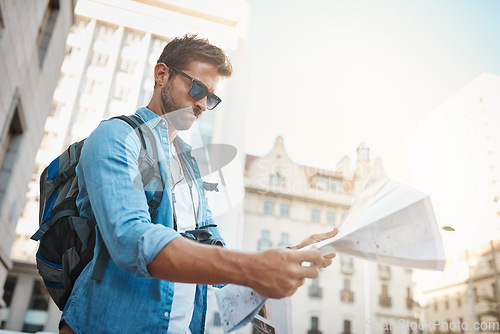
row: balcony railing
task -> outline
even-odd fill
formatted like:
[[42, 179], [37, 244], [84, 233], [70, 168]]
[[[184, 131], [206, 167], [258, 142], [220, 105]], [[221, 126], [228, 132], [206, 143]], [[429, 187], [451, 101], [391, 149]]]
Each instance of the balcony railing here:
[[354, 295], [353, 291], [347, 290], [341, 290], [340, 293], [340, 298], [343, 303], [352, 303], [354, 300]]
[[318, 298], [322, 298], [322, 288], [318, 286], [309, 286], [309, 296], [311, 297]]
[[322, 334], [322, 333], [320, 330], [316, 329], [311, 329], [309, 330], [308, 330], [307, 334]]
[[414, 304], [414, 300], [410, 297], [407, 297], [406, 300], [406, 304], [408, 309], [412, 309]]
[[379, 298], [379, 304], [384, 307], [391, 307], [392, 305], [392, 298], [390, 296], [386, 295], [380, 295]]

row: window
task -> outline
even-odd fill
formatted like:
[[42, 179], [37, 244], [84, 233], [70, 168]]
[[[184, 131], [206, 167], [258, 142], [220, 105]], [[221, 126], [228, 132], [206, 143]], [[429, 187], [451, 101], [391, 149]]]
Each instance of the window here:
[[311, 284], [309, 287], [309, 296], [313, 298], [322, 298], [322, 289], [319, 285], [319, 279], [317, 278], [315, 278], [311, 280]]
[[379, 277], [380, 279], [384, 279], [386, 280], [391, 278], [391, 270], [390, 266], [386, 265], [383, 265], [379, 264], [378, 267], [379, 273]]
[[343, 334], [351, 334], [351, 321], [349, 320], [344, 320], [344, 329], [342, 333]]
[[261, 234], [261, 238], [258, 242], [258, 250], [264, 250], [272, 247], [272, 243], [270, 240], [270, 231], [266, 230], [262, 230]]
[[5, 328], [8, 317], [10, 307], [14, 293], [14, 290], [16, 286], [17, 282], [17, 277], [13, 276], [8, 276], [5, 282], [4, 286], [4, 290], [3, 299], [5, 303], [5, 307], [0, 314], [1, 318], [0, 319], [1, 323], [0, 324], [0, 328], [3, 329]]
[[381, 290], [383, 291], [379, 297], [379, 304], [384, 307], [391, 307], [392, 305], [392, 299], [389, 295], [388, 290], [388, 285], [386, 284], [382, 284]]
[[459, 309], [462, 305], [461, 299], [461, 295], [460, 292], [457, 292], [457, 307], [459, 307]]
[[491, 284], [493, 296], [496, 298], [497, 296], [497, 291], [496, 284], [494, 283]]
[[312, 317], [311, 318], [311, 327], [308, 331], [307, 333], [310, 334], [321, 334], [321, 332], [319, 329], [319, 317], [314, 316]]
[[88, 95], [92, 95], [94, 94], [96, 90], [96, 86], [99, 86], [96, 81], [96, 80], [89, 78], [84, 80], [84, 88], [83, 90], [84, 94]]
[[271, 201], [264, 201], [264, 214], [267, 215], [273, 215], [274, 211], [274, 203]]
[[96, 25], [95, 30], [94, 41], [97, 41], [103, 43], [107, 43], [111, 41], [114, 36], [116, 29], [110, 26], [102, 25]]
[[438, 301], [436, 297], [434, 297], [434, 311], [438, 311]]
[[92, 54], [91, 65], [98, 67], [106, 67], [108, 63], [109, 56], [108, 54], [96, 51], [92, 51]]
[[137, 62], [134, 60], [121, 57], [120, 61], [119, 62], [119, 71], [122, 72], [130, 74], [134, 74], [135, 69], [137, 65]]
[[335, 212], [328, 211], [326, 214], [326, 223], [329, 225], [335, 225]]
[[314, 222], [320, 222], [320, 210], [316, 209], [312, 209], [311, 212], [311, 221]]
[[287, 204], [281, 204], [280, 207], [280, 217], [288, 218], [289, 216], [289, 212], [290, 206]]
[[56, 23], [57, 17], [59, 10], [59, 0], [49, 0], [45, 13], [38, 31], [37, 42], [39, 59], [39, 63], [40, 67], [42, 67], [51, 37]]
[[280, 185], [282, 181], [282, 179], [279, 173], [275, 173], [270, 176], [270, 183], [273, 185]]
[[49, 295], [44, 285], [39, 279], [34, 282], [31, 298], [28, 309], [25, 315], [23, 327], [22, 332], [32, 332], [43, 331], [45, 323], [47, 319], [47, 312], [49, 304]]
[[289, 234], [287, 233], [282, 233], [280, 242], [279, 247], [286, 247], [290, 245], [289, 238]]
[[49, 117], [58, 118], [62, 109], [65, 107], [65, 103], [63, 102], [58, 102], [55, 100], [53, 100], [53, 103], [52, 108], [50, 112]]
[[334, 192], [341, 192], [342, 186], [341, 180], [332, 177], [326, 176], [316, 175], [314, 178], [314, 184], [315, 188], [323, 191]]
[[7, 188], [11, 181], [11, 176], [17, 163], [18, 152], [20, 148], [23, 131], [26, 129], [26, 123], [24, 117], [24, 115], [18, 95], [18, 90], [16, 89], [14, 101], [16, 101], [15, 107], [7, 114], [6, 123], [9, 125], [5, 134], [0, 134], [0, 208], [7, 190]]
[[128, 86], [120, 85], [121, 84], [116, 84], [115, 87], [113, 97], [118, 100], [127, 101], [130, 95], [132, 89]]
[[445, 309], [448, 310], [449, 308], [449, 304], [448, 295], [445, 295], [444, 298]]
[[412, 310], [414, 302], [412, 296], [411, 292], [411, 288], [409, 287], [407, 287], [407, 295], [406, 300], [407, 308]]
[[340, 256], [341, 268], [341, 272], [344, 274], [348, 275], [353, 274], [353, 258], [350, 256], [346, 256], [348, 255], [341, 254]]
[[354, 295], [350, 288], [350, 280], [348, 279], [344, 279], [344, 285], [343, 290], [340, 291], [340, 298], [343, 303], [352, 303], [354, 300]]

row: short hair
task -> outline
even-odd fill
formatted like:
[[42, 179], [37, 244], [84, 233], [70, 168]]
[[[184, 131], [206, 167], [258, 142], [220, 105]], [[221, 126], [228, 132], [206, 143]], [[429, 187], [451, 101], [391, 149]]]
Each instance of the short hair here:
[[[164, 48], [162, 53], [158, 59], [157, 63], [162, 63], [184, 70], [188, 67], [191, 62], [196, 61], [206, 62], [214, 66], [220, 76], [227, 77], [231, 76], [232, 72], [232, 66], [228, 58], [222, 49], [212, 44], [205, 38], [201, 38], [196, 35], [185, 35], [182, 37], [177, 37], [168, 43]], [[175, 70], [169, 69], [169, 73], [172, 78], [176, 75]]]

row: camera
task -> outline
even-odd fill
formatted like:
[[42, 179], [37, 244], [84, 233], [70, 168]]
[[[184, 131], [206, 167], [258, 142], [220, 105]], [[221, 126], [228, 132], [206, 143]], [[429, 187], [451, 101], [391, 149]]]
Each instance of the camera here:
[[223, 244], [221, 240], [214, 238], [212, 238], [212, 232], [208, 230], [206, 229], [210, 227], [215, 227], [218, 225], [212, 224], [198, 228], [194, 230], [188, 230], [182, 233], [180, 233], [183, 237], [199, 242], [203, 244], [219, 246], [223, 246]]

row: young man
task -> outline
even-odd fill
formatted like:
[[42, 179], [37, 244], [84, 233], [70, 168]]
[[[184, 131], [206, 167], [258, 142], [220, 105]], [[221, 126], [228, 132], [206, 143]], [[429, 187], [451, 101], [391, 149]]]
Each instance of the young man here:
[[[152, 219], [147, 205], [154, 193], [134, 183], [140, 176], [138, 160], [141, 147], [140, 139], [131, 127], [120, 120], [103, 121], [85, 142], [77, 170], [80, 190], [77, 202], [81, 215], [97, 221], [97, 238], [94, 258], [78, 278], [62, 315], [63, 333], [203, 333], [205, 320], [207, 284], [233, 283], [248, 286], [264, 296], [278, 298], [292, 295], [305, 279], [317, 277], [319, 268], [331, 265], [331, 259], [322, 257], [317, 250], [299, 251], [287, 249], [273, 249], [257, 252], [243, 252], [204, 244], [182, 237], [180, 233], [213, 223], [197, 164], [190, 154], [190, 147], [177, 137], [178, 131], [186, 130], [208, 109], [213, 109], [221, 100], [214, 94], [220, 78], [231, 76], [232, 68], [226, 56], [222, 50], [195, 36], [186, 36], [174, 40], [167, 44], [154, 69], [155, 89], [150, 103], [136, 112], [154, 135], [159, 156], [159, 169], [163, 185], [163, 196], [156, 216]], [[110, 255], [102, 281], [90, 279], [98, 255], [104, 244]], [[328, 233], [310, 236], [295, 248], [336, 235], [335, 230]], [[222, 240], [217, 229], [210, 226], [214, 238]], [[311, 267], [301, 266], [302, 261], [310, 261]], [[156, 189], [157, 185], [153, 184], [145, 188]]]

